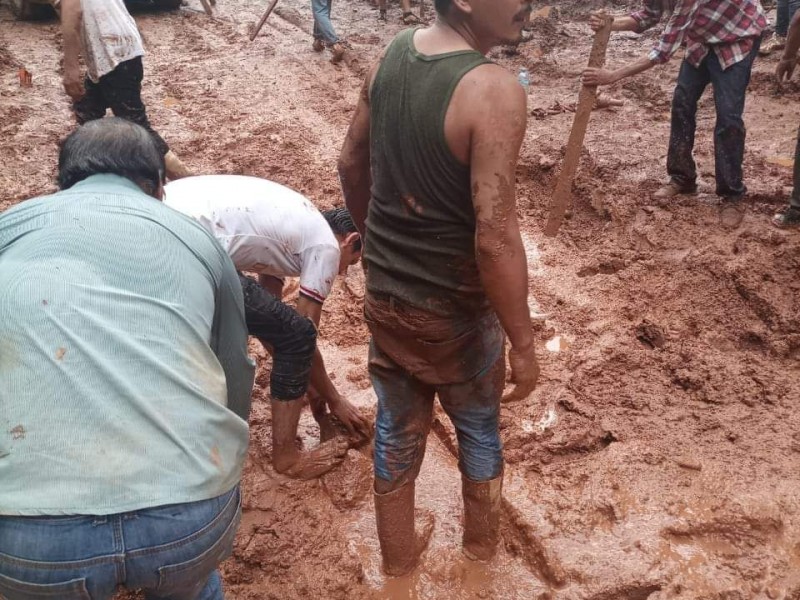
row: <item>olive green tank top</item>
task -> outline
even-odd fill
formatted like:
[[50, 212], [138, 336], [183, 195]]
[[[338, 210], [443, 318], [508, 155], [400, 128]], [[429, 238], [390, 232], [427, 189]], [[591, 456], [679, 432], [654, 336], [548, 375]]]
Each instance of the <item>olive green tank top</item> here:
[[445, 116], [454, 90], [463, 76], [476, 67], [491, 62], [477, 51], [458, 51], [429, 56], [418, 53], [413, 44], [414, 29], [400, 33], [390, 45], [373, 82], [370, 95], [372, 189], [368, 215], [364, 259], [367, 270], [367, 289], [373, 293], [390, 295], [409, 305], [443, 316], [460, 316], [484, 313], [489, 306], [479, 278], [475, 254], [475, 214], [472, 201], [469, 166], [459, 162], [450, 151], [444, 135]]

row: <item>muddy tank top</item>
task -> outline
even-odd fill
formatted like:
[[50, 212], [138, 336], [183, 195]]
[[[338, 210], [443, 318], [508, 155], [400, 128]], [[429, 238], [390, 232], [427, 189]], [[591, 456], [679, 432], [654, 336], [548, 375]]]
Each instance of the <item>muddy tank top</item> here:
[[476, 67], [491, 62], [476, 51], [459, 51], [427, 56], [417, 52], [413, 43], [414, 29], [399, 34], [388, 48], [370, 91], [372, 185], [364, 257], [367, 273], [367, 288], [371, 293], [390, 295], [409, 305], [443, 316], [466, 316], [485, 313], [489, 306], [479, 278], [475, 254], [475, 215], [471, 197], [470, 168], [457, 160], [448, 147], [444, 132], [445, 116], [454, 90], [463, 76]]

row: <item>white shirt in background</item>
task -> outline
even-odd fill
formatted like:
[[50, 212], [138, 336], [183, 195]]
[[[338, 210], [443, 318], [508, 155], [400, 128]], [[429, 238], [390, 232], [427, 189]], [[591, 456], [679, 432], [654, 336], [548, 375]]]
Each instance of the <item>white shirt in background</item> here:
[[215, 237], [229, 254], [237, 269], [278, 277], [300, 277], [300, 293], [322, 303], [328, 295], [339, 268], [340, 251], [338, 241], [324, 217], [306, 197], [280, 184], [259, 178], [235, 175], [208, 175], [183, 178], [169, 183], [165, 188], [165, 204], [195, 219]]
[[82, 14], [82, 38], [85, 62], [89, 78], [95, 82], [112, 71], [122, 62], [144, 55], [143, 43], [140, 34], [133, 18], [128, 11], [123, 0], [81, 0]]

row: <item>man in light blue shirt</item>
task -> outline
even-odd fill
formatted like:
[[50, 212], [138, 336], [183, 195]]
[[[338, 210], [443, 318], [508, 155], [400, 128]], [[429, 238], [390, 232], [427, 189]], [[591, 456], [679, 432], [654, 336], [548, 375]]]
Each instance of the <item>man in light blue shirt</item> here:
[[59, 156], [59, 194], [26, 201], [0, 215], [0, 598], [111, 598], [117, 585], [144, 589], [151, 598], [223, 598], [216, 565], [230, 553], [240, 514], [239, 482], [248, 442], [248, 416], [254, 364], [248, 357], [241, 284], [229, 256], [199, 224], [162, 204], [164, 161], [150, 135], [138, 125], [116, 118], [91, 121], [68, 137]]

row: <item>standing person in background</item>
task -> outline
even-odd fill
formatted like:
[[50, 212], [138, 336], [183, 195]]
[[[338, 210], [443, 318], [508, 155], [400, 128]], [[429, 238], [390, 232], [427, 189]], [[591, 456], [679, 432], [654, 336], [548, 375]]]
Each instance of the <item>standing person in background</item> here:
[[800, 7], [800, 0], [777, 0], [775, 30], [772, 36], [762, 44], [759, 52], [762, 56], [766, 56], [776, 51], [784, 49], [786, 44], [789, 25], [795, 15]]
[[331, 53], [331, 62], [335, 64], [339, 62], [343, 59], [346, 49], [343, 41], [340, 40], [333, 26], [331, 19], [332, 0], [311, 0], [311, 4], [314, 21], [313, 38], [314, 36], [313, 49], [317, 52], [322, 52], [326, 47], [330, 49]]
[[338, 163], [347, 207], [365, 240], [366, 297], [364, 313], [372, 335], [368, 368], [378, 400], [374, 456], [374, 501], [384, 569], [388, 575], [403, 575], [414, 568], [430, 537], [432, 522], [415, 532], [415, 483], [424, 455], [436, 395], [456, 428], [464, 510], [463, 551], [470, 560], [491, 560], [499, 543], [503, 458], [498, 419], [505, 378], [504, 333], [511, 341], [509, 360], [515, 387], [509, 398], [525, 398], [534, 388], [539, 374], [528, 302], [528, 264], [516, 214], [515, 170], [526, 127], [526, 96], [514, 75], [485, 58], [493, 46], [518, 41], [531, 10], [530, 0], [436, 0], [437, 21], [430, 28], [405, 30], [388, 46], [381, 61], [367, 76]]
[[[697, 105], [709, 83], [713, 86], [717, 119], [714, 132], [716, 193], [722, 200], [720, 218], [722, 226], [737, 227], [745, 215], [741, 201], [746, 193], [742, 170], [746, 133], [743, 116], [746, 94], [753, 65], [767, 21], [759, 0], [645, 0], [641, 11], [614, 20], [612, 30], [642, 32], [653, 27], [666, 17], [667, 23], [659, 40], [648, 55], [615, 70], [588, 68], [583, 73], [583, 84], [594, 86], [609, 85], [667, 62], [679, 48], [685, 47], [685, 54], [680, 70], [672, 102], [671, 129], [667, 160], [668, 182], [654, 193], [655, 198], [667, 199], [683, 194], [694, 194], [697, 190], [697, 168], [692, 155], [695, 141]], [[593, 14], [589, 24], [595, 31], [603, 27], [603, 19]]]
[[[798, 129], [798, 137], [794, 156], [793, 189], [788, 205], [783, 212], [774, 215], [772, 223], [779, 228], [800, 227], [800, 129]], [[800, 10], [793, 17], [789, 30], [783, 55], [776, 69], [776, 75], [779, 82], [790, 79], [796, 67], [800, 48]]]
[[[60, 13], [63, 35], [64, 66], [63, 83], [65, 91], [73, 101], [73, 109], [79, 125], [103, 117], [109, 107], [115, 116], [127, 119], [145, 128], [152, 136], [165, 161], [167, 178], [172, 179], [188, 176], [190, 172], [150, 124], [141, 95], [144, 49], [139, 31], [123, 0], [58, 0], [55, 4]], [[86, 68], [85, 78], [81, 71], [79, 59], [82, 54]]]
[[231, 553], [240, 517], [239, 482], [248, 447], [248, 417], [254, 368], [247, 354], [247, 336], [240, 283], [231, 259], [205, 229], [162, 204], [165, 163], [151, 135], [142, 127], [117, 117], [91, 121], [67, 137], [59, 157], [59, 193], [23, 202], [0, 215], [0, 417], [4, 424], [0, 432], [0, 597], [9, 600], [108, 600], [120, 586], [144, 590], [147, 598], [223, 600], [218, 564]]

